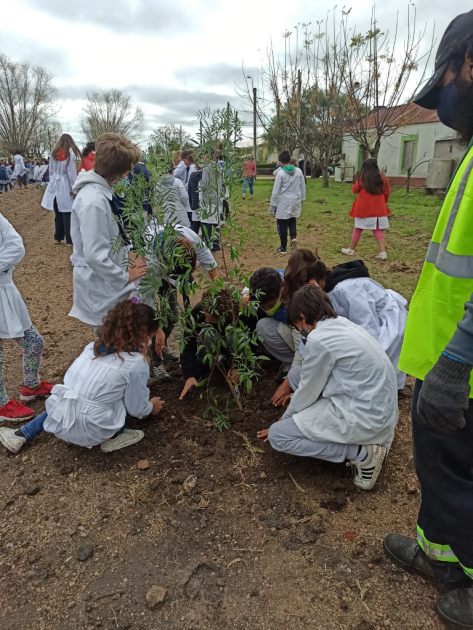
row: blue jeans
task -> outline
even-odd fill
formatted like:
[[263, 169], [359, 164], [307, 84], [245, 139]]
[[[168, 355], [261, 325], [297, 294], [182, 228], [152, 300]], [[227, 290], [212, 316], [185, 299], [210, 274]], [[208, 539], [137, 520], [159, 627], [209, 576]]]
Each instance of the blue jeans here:
[[[31, 440], [38, 436], [42, 432], [44, 431], [44, 424], [46, 419], [48, 415], [46, 411], [38, 416], [19, 429], [27, 440]], [[123, 433], [125, 429], [125, 424], [121, 429], [114, 434], [111, 439], [112, 439]]]
[[249, 176], [243, 179], [243, 194], [246, 194], [246, 190], [248, 186], [249, 188], [251, 196], [253, 193], [254, 176]]
[[45, 410], [43, 413], [33, 419], [21, 428], [20, 429], [24, 437], [28, 440], [32, 440], [44, 430], [44, 424], [48, 414]]

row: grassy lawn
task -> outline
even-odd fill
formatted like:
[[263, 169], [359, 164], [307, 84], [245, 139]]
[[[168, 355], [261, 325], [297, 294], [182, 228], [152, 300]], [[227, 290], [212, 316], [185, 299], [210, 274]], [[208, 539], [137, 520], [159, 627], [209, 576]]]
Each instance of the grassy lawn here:
[[[407, 299], [411, 298], [417, 282], [441, 205], [436, 197], [424, 196], [422, 191], [414, 190], [407, 196], [404, 188], [392, 193], [388, 205], [392, 212], [390, 219], [390, 229], [386, 232], [388, 261], [384, 262], [375, 259], [378, 249], [372, 232], [365, 232], [357, 249], [358, 257], [365, 261], [373, 278], [385, 286], [399, 292]], [[354, 199], [350, 184], [340, 184], [331, 179], [329, 190], [322, 189], [322, 179], [307, 179], [307, 199], [303, 206], [302, 215], [298, 222], [298, 247], [317, 248], [326, 265], [332, 266], [348, 260], [340, 252], [340, 248], [349, 246], [355, 221], [348, 216]], [[270, 197], [273, 185], [273, 180], [258, 180], [255, 184], [255, 198], [253, 202], [247, 200], [242, 207], [242, 222], [251, 232], [251, 244], [262, 253], [269, 250], [273, 252], [278, 245], [275, 221], [268, 213]], [[281, 268], [287, 264], [287, 257], [279, 256]], [[261, 265], [270, 264], [262, 254]]]

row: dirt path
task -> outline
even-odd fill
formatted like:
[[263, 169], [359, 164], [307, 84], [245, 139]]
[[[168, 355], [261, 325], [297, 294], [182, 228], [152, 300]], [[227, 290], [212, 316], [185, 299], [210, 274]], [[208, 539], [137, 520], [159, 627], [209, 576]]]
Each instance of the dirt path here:
[[[183, 403], [177, 400], [183, 381], [177, 366], [172, 367], [173, 380], [158, 391], [168, 404], [159, 421], [145, 423], [146, 439], [127, 450], [105, 456], [99, 449], [80, 449], [45, 434], [15, 457], [0, 449], [0, 467], [3, 483], [0, 489], [0, 628], [7, 630], [83, 630], [99, 628], [106, 630], [281, 630], [293, 628], [372, 630], [384, 628], [428, 630], [443, 628], [432, 607], [439, 591], [420, 577], [406, 576], [383, 559], [382, 536], [391, 531], [413, 535], [419, 499], [412, 458], [408, 400], [400, 401], [401, 419], [390, 458], [374, 493], [356, 492], [349, 469], [343, 466], [281, 456], [262, 444], [263, 453], [253, 452], [256, 430], [274, 422], [279, 416], [269, 403], [277, 367], [272, 363], [256, 386], [245, 415], [231, 412], [232, 429], [221, 434], [203, 417], [204, 405], [195, 391]], [[15, 280], [28, 306], [33, 321], [48, 343], [41, 376], [57, 382], [91, 337], [91, 330], [66, 316], [71, 306], [72, 284], [68, 249], [52, 244], [53, 214], [40, 209], [41, 192], [16, 190], [10, 195], [0, 195], [0, 210], [23, 236], [27, 255], [15, 272]], [[21, 361], [17, 346], [8, 343], [5, 378], [11, 397], [18, 396], [21, 385]], [[146, 595], [153, 585], [168, 590], [164, 606], [153, 611], [147, 607]], [[271, 263], [269, 252], [259, 252], [254, 264]], [[136, 463], [147, 459], [150, 467], [140, 472]], [[222, 389], [216, 382], [216, 391], [224, 405]]]

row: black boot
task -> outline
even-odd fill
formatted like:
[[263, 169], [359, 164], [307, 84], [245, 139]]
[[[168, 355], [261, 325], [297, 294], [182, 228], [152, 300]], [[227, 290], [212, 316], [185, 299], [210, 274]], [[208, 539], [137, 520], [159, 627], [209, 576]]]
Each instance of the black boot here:
[[415, 539], [400, 535], [394, 534], [388, 534], [383, 541], [383, 547], [386, 554], [396, 565], [408, 572], [418, 574], [422, 576], [436, 579], [444, 583], [461, 585], [469, 579], [456, 563], [437, 562], [430, 559], [420, 547]]
[[438, 614], [443, 621], [457, 628], [473, 628], [473, 588], [460, 588], [449, 593], [438, 600], [436, 605]]

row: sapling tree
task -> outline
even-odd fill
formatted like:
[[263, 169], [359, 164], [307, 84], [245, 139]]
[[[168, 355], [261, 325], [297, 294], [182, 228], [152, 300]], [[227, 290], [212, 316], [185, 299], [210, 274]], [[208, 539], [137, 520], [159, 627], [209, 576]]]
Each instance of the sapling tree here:
[[[154, 306], [162, 328], [172, 323], [178, 338], [181, 352], [189, 336], [197, 337], [200, 359], [208, 370], [209, 377], [196, 385], [207, 385], [206, 392], [210, 410], [214, 409], [213, 417], [220, 430], [227, 425], [221, 408], [216, 414], [215, 393], [210, 390], [210, 381], [213, 371], [218, 371], [224, 378], [235, 406], [242, 412], [244, 396], [250, 393], [262, 358], [256, 353], [260, 341], [257, 333], [248, 328], [244, 321], [250, 314], [250, 306], [241, 306], [241, 288], [248, 284], [248, 275], [243, 264], [239, 261], [247, 236], [238, 221], [243, 161], [241, 154], [235, 147], [235, 138], [241, 139], [241, 122], [235, 110], [229, 107], [213, 112], [207, 109], [198, 114], [202, 130], [202, 143], [197, 160], [203, 167], [200, 213], [202, 221], [214, 225], [207, 237], [208, 241], [219, 238], [221, 251], [218, 256], [219, 276], [212, 279], [198, 269], [193, 273], [192, 256], [179, 228], [172, 222], [166, 222], [164, 216], [171, 217], [174, 200], [172, 187], [163, 185], [163, 177], [169, 170], [169, 164], [154, 151], [147, 155], [147, 166], [151, 173], [150, 182], [140, 175], [130, 184], [127, 179], [116, 186], [116, 194], [122, 199], [122, 231], [114, 247], [121, 248], [126, 238], [134, 257], [139, 256], [148, 259], [150, 270], [140, 284], [138, 298]], [[195, 303], [202, 290], [205, 296], [203, 307], [212, 317], [213, 324], [198, 324], [193, 317], [191, 301]], [[142, 211], [141, 203], [144, 193], [148, 194], [153, 210], [152, 220]], [[228, 309], [221, 307], [223, 293], [227, 298]]]

